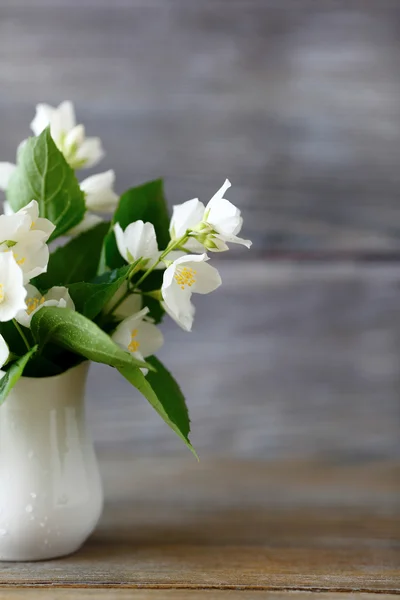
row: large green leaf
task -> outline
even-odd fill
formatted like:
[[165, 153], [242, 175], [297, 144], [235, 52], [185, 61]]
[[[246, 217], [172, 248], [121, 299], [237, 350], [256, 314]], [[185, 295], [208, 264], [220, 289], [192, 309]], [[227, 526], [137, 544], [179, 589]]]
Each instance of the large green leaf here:
[[102, 277], [103, 283], [91, 283], [81, 282], [72, 284], [68, 286], [69, 292], [71, 297], [74, 302], [76, 310], [88, 318], [93, 319], [101, 312], [104, 307], [113, 297], [126, 280], [131, 268], [129, 265], [107, 273]]
[[190, 427], [190, 421], [184, 397], [178, 385], [166, 368], [155, 357], [151, 357], [146, 361], [155, 368], [157, 372], [151, 372], [145, 377], [139, 369], [130, 367], [123, 367], [118, 369], [123, 376], [136, 388], [141, 392], [161, 417], [185, 443], [197, 458], [197, 454], [192, 445], [189, 439]]
[[[130, 223], [140, 220], [146, 222], [150, 222], [154, 225], [158, 243], [160, 250], [165, 249], [168, 244], [170, 239], [169, 232], [169, 216], [163, 188], [163, 181], [159, 179], [128, 190], [120, 198], [119, 203], [113, 218], [113, 224], [119, 223], [124, 230]], [[111, 230], [107, 236], [105, 242], [105, 252], [107, 265], [112, 269], [120, 267], [124, 264], [124, 260], [120, 255], [116, 243], [114, 232]]]
[[33, 317], [31, 323], [31, 330], [41, 349], [49, 342], [53, 343], [95, 362], [103, 363], [117, 368], [122, 367], [150, 367], [147, 364], [134, 358], [129, 352], [123, 350], [113, 342], [111, 338], [94, 323], [77, 312], [66, 308], [52, 307], [42, 307]]
[[19, 152], [17, 169], [13, 174], [7, 189], [7, 199], [14, 211], [17, 211], [33, 200], [38, 200], [40, 216], [48, 218], [57, 227], [51, 238], [55, 238], [66, 232], [81, 221], [86, 210], [84, 194], [81, 189], [73, 171], [55, 144], [51, 136], [49, 128], [47, 128], [37, 137], [29, 138]]
[[27, 353], [21, 357], [15, 362], [11, 364], [7, 371], [0, 381], [0, 406], [6, 400], [7, 396], [22, 375], [25, 367], [32, 356], [37, 352], [38, 346], [33, 346]]
[[44, 291], [55, 285], [62, 285], [66, 286], [73, 283], [85, 281], [89, 281], [96, 276], [101, 250], [105, 235], [109, 229], [109, 223], [105, 222], [97, 225], [91, 229], [72, 239], [66, 244], [56, 249], [50, 256], [47, 271], [35, 279], [33, 283], [41, 290]]

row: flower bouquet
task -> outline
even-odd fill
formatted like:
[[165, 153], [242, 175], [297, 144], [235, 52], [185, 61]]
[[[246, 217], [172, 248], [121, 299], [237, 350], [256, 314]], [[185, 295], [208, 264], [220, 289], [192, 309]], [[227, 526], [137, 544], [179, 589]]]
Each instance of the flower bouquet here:
[[[139, 390], [165, 421], [194, 452], [189, 439], [189, 417], [183, 396], [172, 376], [154, 355], [165, 341], [158, 327], [165, 313], [187, 332], [191, 330], [195, 312], [191, 299], [193, 294], [209, 294], [222, 283], [217, 269], [210, 265], [207, 253], [227, 251], [230, 244], [241, 244], [250, 248], [251, 242], [237, 237], [242, 225], [241, 211], [223, 197], [230, 184], [227, 179], [206, 206], [196, 198], [173, 207], [172, 219], [169, 218], [161, 179], [128, 190], [119, 198], [113, 189], [114, 171], [109, 171], [78, 181], [76, 171], [97, 164], [104, 154], [100, 139], [86, 137], [84, 126], [76, 123], [74, 108], [70, 102], [63, 102], [56, 108], [43, 104], [38, 105], [31, 126], [34, 135], [19, 145], [16, 164], [0, 162], [0, 185], [6, 193], [5, 214], [0, 216], [0, 359], [4, 374], [0, 382], [0, 405], [21, 376], [37, 378], [56, 376], [87, 360], [106, 364], [118, 370], [123, 377]], [[112, 213], [111, 221], [102, 219], [98, 213]], [[50, 251], [52, 242], [61, 238], [63, 242]]]

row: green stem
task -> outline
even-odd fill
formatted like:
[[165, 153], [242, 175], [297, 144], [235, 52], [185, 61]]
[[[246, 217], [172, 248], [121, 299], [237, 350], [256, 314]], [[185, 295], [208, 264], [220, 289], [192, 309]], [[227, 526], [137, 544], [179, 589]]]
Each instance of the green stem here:
[[[135, 291], [142, 283], [167, 256], [171, 251], [181, 247], [185, 244], [189, 237], [187, 233], [181, 238], [173, 242], [170, 242], [165, 250], [161, 254], [157, 261], [153, 264], [133, 286], [112, 306], [108, 313], [110, 315], [119, 307], [130, 294], [135, 293], [139, 293]], [[128, 281], [130, 281], [131, 277], [137, 272], [135, 268], [128, 276]]]
[[168, 255], [170, 252], [184, 245], [190, 236], [186, 233], [182, 238], [171, 243], [167, 247], [156, 262], [152, 265], [134, 285], [131, 289], [132, 292], [142, 284], [142, 283], [155, 269]]
[[28, 351], [32, 348], [31, 347], [23, 331], [18, 323], [15, 319], [12, 319], [13, 323], [24, 342], [26, 347]]

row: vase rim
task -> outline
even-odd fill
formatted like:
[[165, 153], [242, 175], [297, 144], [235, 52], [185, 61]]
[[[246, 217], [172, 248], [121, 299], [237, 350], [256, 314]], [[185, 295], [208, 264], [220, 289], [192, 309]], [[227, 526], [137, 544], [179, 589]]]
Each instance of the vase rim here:
[[66, 375], [68, 373], [69, 375], [72, 371], [82, 369], [83, 367], [87, 370], [89, 366], [91, 361], [86, 360], [76, 365], [71, 367], [65, 371], [61, 373], [55, 375], [40, 377], [34, 377], [26, 376], [22, 375], [20, 379], [27, 381], [31, 380], [36, 382], [42, 380], [56, 380]]

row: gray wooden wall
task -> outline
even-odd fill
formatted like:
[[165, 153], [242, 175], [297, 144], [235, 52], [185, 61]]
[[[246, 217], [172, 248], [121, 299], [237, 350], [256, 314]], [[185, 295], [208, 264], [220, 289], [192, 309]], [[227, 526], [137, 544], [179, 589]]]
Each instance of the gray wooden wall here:
[[[101, 135], [107, 152], [102, 168], [116, 168], [118, 190], [163, 174], [171, 204], [197, 196], [206, 201], [227, 176], [235, 184], [229, 197], [244, 209], [245, 235], [253, 239], [255, 248], [219, 258], [226, 286], [213, 296], [200, 300], [195, 332], [189, 337], [167, 322], [168, 341], [162, 356], [178, 375], [192, 409], [194, 440], [200, 451], [273, 458], [297, 454], [323, 454], [334, 459], [376, 459], [399, 455], [399, 443], [400, 258], [400, 1], [393, 0], [0, 0], [0, 160], [13, 160], [17, 143], [26, 136], [36, 101], [75, 100], [78, 115], [91, 135]], [[144, 403], [110, 371], [93, 368], [89, 389], [90, 417], [99, 446], [128, 445], [140, 453], [179, 452], [179, 444]]]

